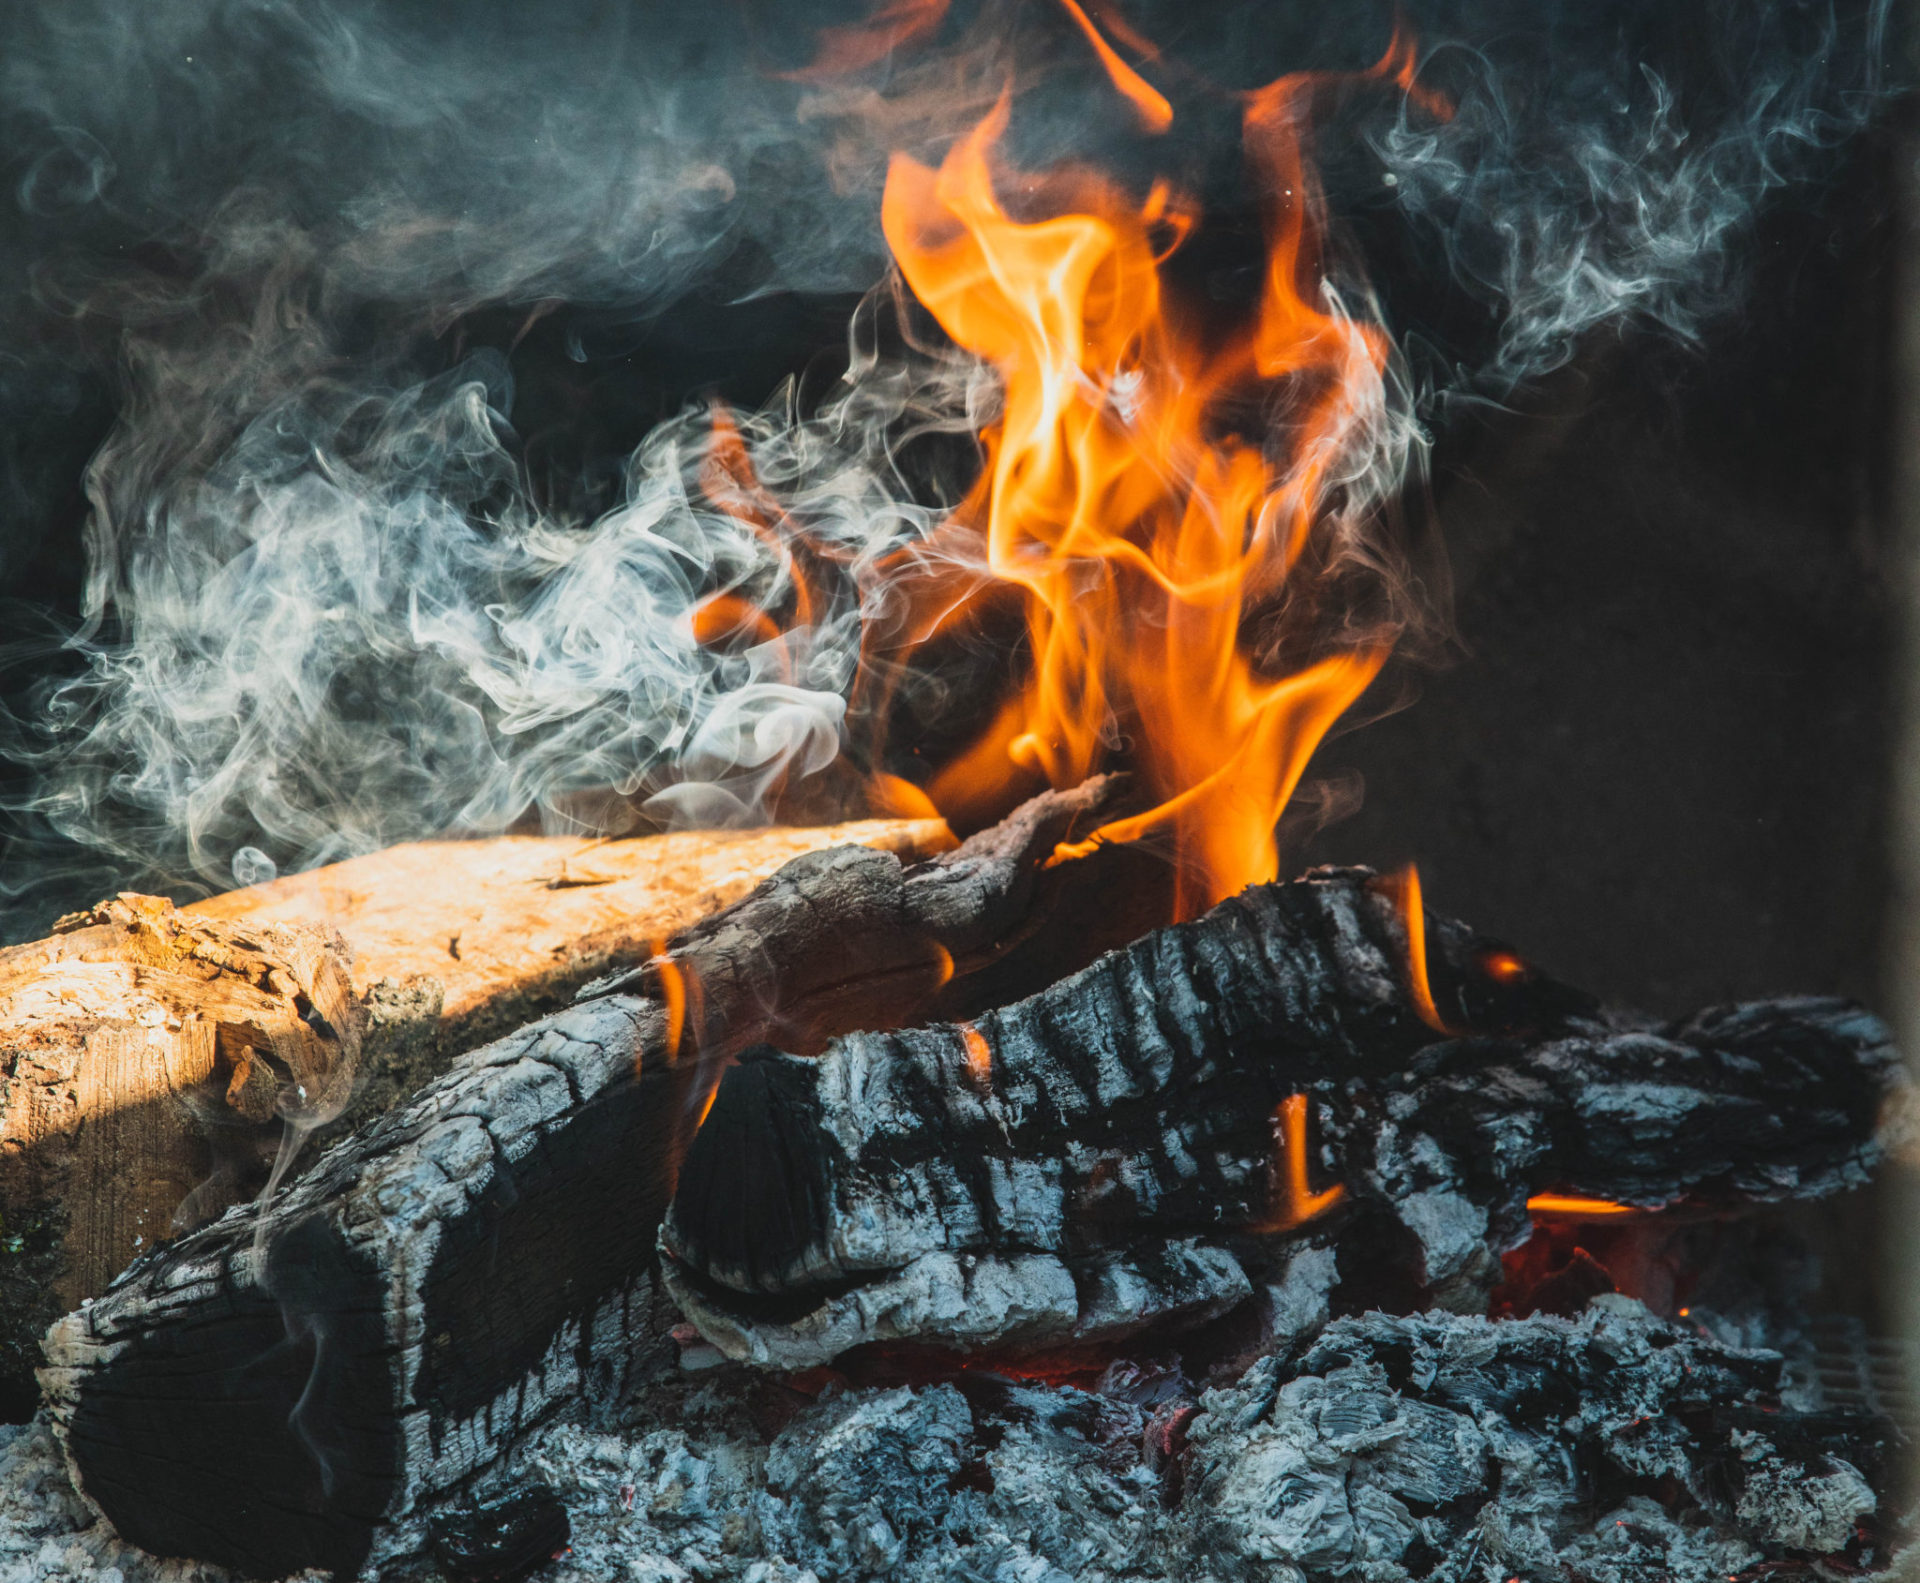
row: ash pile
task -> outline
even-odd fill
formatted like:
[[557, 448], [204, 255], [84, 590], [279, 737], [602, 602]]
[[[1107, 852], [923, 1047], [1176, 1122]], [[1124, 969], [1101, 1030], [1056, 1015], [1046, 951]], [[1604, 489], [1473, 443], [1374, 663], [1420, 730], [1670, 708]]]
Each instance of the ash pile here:
[[1575, 1318], [1348, 1315], [1203, 1385], [1187, 1377], [1177, 1356], [1118, 1361], [1079, 1384], [974, 1367], [887, 1385], [838, 1374], [782, 1386], [722, 1371], [702, 1385], [662, 1384], [636, 1398], [626, 1429], [571, 1426], [554, 1432], [502, 1486], [530, 1507], [529, 1488], [551, 1489], [572, 1517], [571, 1547], [556, 1576], [689, 1577], [1032, 1580], [1577, 1578], [1612, 1581], [1846, 1574], [1885, 1567], [1895, 1535], [1878, 1495], [1898, 1431], [1871, 1412], [1822, 1400], [1773, 1353], [1716, 1341], [1708, 1324], [1660, 1321], [1634, 1300], [1612, 1296]]

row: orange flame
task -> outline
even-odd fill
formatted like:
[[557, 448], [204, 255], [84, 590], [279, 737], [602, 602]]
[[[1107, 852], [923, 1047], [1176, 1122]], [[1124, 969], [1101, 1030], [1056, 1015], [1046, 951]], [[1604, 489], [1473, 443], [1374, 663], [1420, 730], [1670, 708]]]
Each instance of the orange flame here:
[[1597, 1219], [1651, 1213], [1647, 1209], [1604, 1199], [1566, 1194], [1544, 1193], [1530, 1196], [1526, 1204], [1531, 1215], [1547, 1217]]
[[1308, 1101], [1305, 1094], [1294, 1094], [1285, 1099], [1274, 1113], [1275, 1142], [1284, 1162], [1283, 1202], [1257, 1230], [1272, 1232], [1291, 1230], [1333, 1208], [1344, 1198], [1346, 1190], [1340, 1183], [1316, 1193], [1310, 1186], [1307, 1133]]
[[1167, 99], [1121, 59], [1076, 0], [1060, 0], [1061, 4], [1088, 39], [1114, 87], [1131, 102], [1144, 127], [1154, 133], [1164, 132], [1173, 122], [1173, 110]]
[[658, 982], [667, 1020], [666, 1035], [668, 1065], [676, 1063], [685, 1030], [688, 1004], [687, 974], [679, 964], [665, 954], [666, 941], [653, 942], [651, 961]]
[[[1103, 828], [1059, 857], [1169, 829], [1181, 862], [1176, 905], [1184, 916], [1279, 872], [1273, 830], [1320, 739], [1379, 673], [1388, 643], [1360, 638], [1287, 674], [1271, 675], [1245, 651], [1245, 617], [1281, 597], [1329, 508], [1346, 437], [1379, 384], [1391, 350], [1381, 331], [1318, 303], [1317, 199], [1292, 120], [1311, 79], [1290, 78], [1248, 99], [1248, 144], [1279, 201], [1263, 292], [1250, 330], [1221, 347], [1167, 299], [1159, 267], [1192, 219], [1162, 184], [1140, 202], [1084, 169], [1017, 179], [1043, 217], [1016, 219], [998, 197], [994, 151], [1011, 115], [1007, 97], [933, 170], [901, 155], [891, 163], [881, 214], [886, 237], [909, 288], [960, 346], [994, 365], [1004, 381], [1002, 417], [982, 434], [986, 467], [958, 517], [981, 528], [990, 573], [1024, 593], [1032, 674], [985, 733], [931, 783], [933, 801], [951, 814], [994, 801], [1010, 782], [1073, 784], [1101, 765], [1123, 735], [1158, 806]], [[1286, 381], [1291, 454], [1277, 463], [1223, 422], [1224, 408]]]
[[990, 1087], [992, 1068], [992, 1051], [989, 1042], [973, 1023], [962, 1023], [960, 1029], [963, 1043], [965, 1064], [969, 1077], [979, 1088]]
[[1372, 883], [1392, 900], [1401, 917], [1408, 940], [1407, 987], [1414, 1009], [1423, 1022], [1439, 1033], [1451, 1035], [1458, 1031], [1443, 1018], [1433, 1000], [1428, 972], [1425, 932], [1425, 915], [1420, 878], [1416, 866], [1410, 863], [1401, 869]]

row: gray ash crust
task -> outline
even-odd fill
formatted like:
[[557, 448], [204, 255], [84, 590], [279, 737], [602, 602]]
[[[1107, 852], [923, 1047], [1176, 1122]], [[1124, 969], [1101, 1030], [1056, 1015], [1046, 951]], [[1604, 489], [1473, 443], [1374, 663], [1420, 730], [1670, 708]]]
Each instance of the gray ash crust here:
[[663, 1380], [626, 1409], [623, 1427], [562, 1426], [525, 1464], [554, 1481], [574, 1517], [573, 1546], [557, 1577], [747, 1578], [756, 1583], [853, 1580], [1133, 1583], [1289, 1579], [1289, 1583], [1573, 1577], [1597, 1583], [1710, 1583], [1824, 1555], [1873, 1572], [1890, 1559], [1873, 1481], [1885, 1478], [1885, 1428], [1782, 1403], [1783, 1357], [1714, 1340], [1701, 1327], [1660, 1321], [1632, 1300], [1611, 1297], [1574, 1319], [1350, 1315], [1201, 1389], [1171, 1360], [1116, 1363], [1075, 1385], [958, 1368], [941, 1377], [798, 1376], [813, 1395], [735, 1367]]

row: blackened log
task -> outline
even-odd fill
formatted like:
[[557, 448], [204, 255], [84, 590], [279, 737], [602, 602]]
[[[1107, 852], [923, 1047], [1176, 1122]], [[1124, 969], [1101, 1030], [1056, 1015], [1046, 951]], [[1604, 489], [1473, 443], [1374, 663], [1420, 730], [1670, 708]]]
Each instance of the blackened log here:
[[[811, 1366], [864, 1341], [921, 1340], [963, 1347], [1053, 1347], [1178, 1312], [1181, 1284], [1155, 1277], [1168, 1258], [1206, 1274], [1183, 1283], [1198, 1319], [1246, 1284], [1235, 1262], [1309, 1235], [1397, 1248], [1411, 1300], [1468, 1308], [1483, 1303], [1502, 1252], [1526, 1234], [1528, 1196], [1550, 1190], [1641, 1206], [1717, 1207], [1826, 1195], [1863, 1183], [1876, 1157], [1875, 1124], [1898, 1071], [1883, 1028], [1860, 1008], [1838, 1000], [1792, 1000], [1721, 1009], [1663, 1028], [1600, 1015], [1593, 1002], [1449, 919], [1425, 918], [1431, 1006], [1420, 1005], [1399, 907], [1368, 870], [1341, 870], [1248, 891], [1194, 923], [1162, 930], [1028, 1000], [965, 1024], [846, 1036], [810, 1062], [763, 1047], [729, 1073], [691, 1150], [661, 1235], [670, 1290], [692, 1321], [729, 1356], [785, 1367]], [[1105, 1294], [1138, 1293], [1132, 1316]]]
[[[662, 961], [480, 1050], [324, 1157], [264, 1212], [238, 1210], [133, 1265], [105, 1295], [49, 1332], [41, 1380], [78, 1487], [128, 1540], [160, 1555], [193, 1557], [266, 1578], [317, 1565], [347, 1575], [424, 1544], [426, 1518], [580, 1391], [616, 1392], [646, 1336], [654, 1234], [705, 1085], [732, 1042], [773, 1028], [826, 1038], [857, 1016], [910, 1013], [950, 971], [1020, 934], [1044, 859], [1104, 807], [1110, 787], [1093, 783], [1029, 803], [1001, 826], [930, 862], [906, 867], [895, 855], [855, 847], [801, 857], [722, 917], [678, 938]], [[873, 1007], [862, 1006], [861, 963], [879, 971]]]

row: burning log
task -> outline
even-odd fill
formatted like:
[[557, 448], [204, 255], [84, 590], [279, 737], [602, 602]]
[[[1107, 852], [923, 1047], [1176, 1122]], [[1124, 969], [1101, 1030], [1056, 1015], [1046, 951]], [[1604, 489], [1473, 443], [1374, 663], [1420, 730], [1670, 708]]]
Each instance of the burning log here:
[[[265, 1212], [240, 1210], [133, 1265], [105, 1295], [49, 1333], [42, 1382], [79, 1488], [132, 1543], [269, 1577], [316, 1565], [351, 1575], [376, 1554], [376, 1530], [420, 1517], [584, 1389], [613, 1390], [645, 1346], [655, 1229], [719, 1055], [739, 1043], [775, 1035], [806, 1048], [877, 1016], [906, 1016], [931, 1003], [954, 973], [993, 961], [1022, 933], [1060, 869], [1041, 875], [1040, 863], [1109, 801], [1110, 785], [1098, 781], [1072, 793], [1045, 795], [938, 860], [910, 866], [891, 853], [853, 846], [801, 856], [731, 909], [684, 933], [661, 958], [596, 985], [576, 1004], [460, 1059], [445, 1075], [331, 1151]], [[380, 1555], [425, 1542], [417, 1523], [382, 1531]]]
[[665, 835], [610, 842], [530, 837], [408, 844], [175, 909], [161, 898], [124, 896], [63, 921], [49, 937], [0, 954], [0, 1409], [30, 1410], [41, 1335], [58, 1316], [97, 1295], [143, 1248], [210, 1219], [263, 1184], [287, 1107], [341, 1132], [415, 1090], [454, 1055], [560, 1005], [591, 976], [647, 958], [661, 940], [735, 900], [793, 856], [849, 842], [920, 857], [952, 842], [939, 822], [877, 820], [831, 827]]
[[1255, 887], [1194, 923], [1160, 931], [1029, 1000], [965, 1024], [847, 1036], [814, 1061], [758, 1049], [728, 1073], [690, 1151], [661, 1238], [668, 1289], [705, 1337], [731, 1357], [782, 1368], [808, 1368], [863, 1344], [898, 1341], [1034, 1351], [1109, 1339], [1158, 1321], [1196, 1323], [1238, 1303], [1271, 1271], [1270, 1307], [1323, 1298], [1336, 1264], [1388, 1306], [1484, 1309], [1503, 1252], [1525, 1238], [1531, 1198], [1550, 1192], [1600, 1211], [1685, 1205], [1697, 1213], [1834, 1193], [1864, 1183], [1877, 1154], [1875, 1123], [1898, 1075], [1884, 1028], [1854, 1004], [1806, 998], [1716, 1009], [1662, 1028], [1599, 1014], [1592, 1001], [1457, 923], [1403, 908], [1369, 870], [1324, 870], [1291, 885]]

